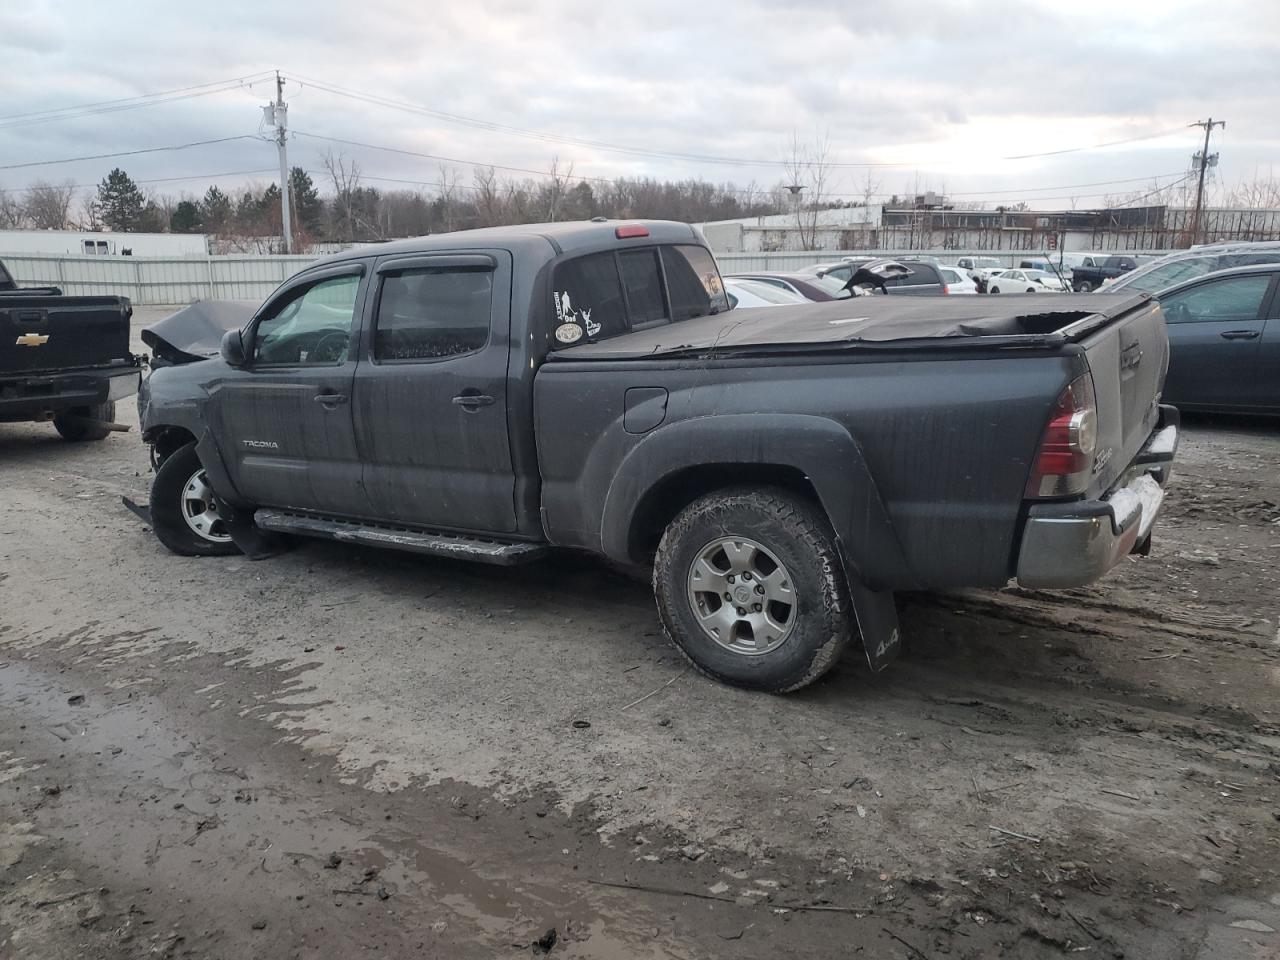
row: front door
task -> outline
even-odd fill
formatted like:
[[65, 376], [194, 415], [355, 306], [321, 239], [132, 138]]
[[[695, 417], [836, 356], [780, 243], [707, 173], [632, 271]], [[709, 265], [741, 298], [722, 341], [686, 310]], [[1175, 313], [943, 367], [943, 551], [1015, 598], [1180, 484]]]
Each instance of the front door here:
[[515, 481], [508, 435], [507, 384], [510, 344], [511, 257], [505, 250], [392, 258], [377, 265], [370, 316], [363, 340], [364, 362], [357, 368], [354, 391], [355, 434], [364, 460], [364, 486], [377, 518], [414, 526], [486, 533], [508, 533], [516, 530]]
[[1170, 363], [1164, 396], [1172, 404], [1235, 407], [1251, 405], [1257, 393], [1259, 348], [1264, 326], [1264, 305], [1268, 302], [1274, 274], [1263, 273], [1204, 280], [1188, 288], [1159, 298], [1169, 327]]
[[235, 486], [244, 497], [257, 505], [349, 516], [368, 514], [352, 418], [352, 384], [356, 365], [357, 319], [365, 285], [361, 264], [348, 265], [307, 277], [275, 297], [259, 314], [246, 333], [246, 362], [211, 388], [209, 420]]

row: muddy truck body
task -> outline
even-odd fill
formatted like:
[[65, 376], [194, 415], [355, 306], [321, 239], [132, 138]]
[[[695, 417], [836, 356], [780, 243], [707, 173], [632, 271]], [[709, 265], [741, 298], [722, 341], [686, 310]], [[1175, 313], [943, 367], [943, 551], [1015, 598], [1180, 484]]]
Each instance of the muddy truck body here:
[[154, 371], [139, 396], [143, 433], [159, 466], [150, 503], [154, 529], [166, 545], [183, 555], [263, 551], [262, 534], [299, 534], [494, 563], [534, 561], [555, 547], [588, 551], [651, 573], [660, 615], [669, 636], [703, 672], [731, 684], [776, 691], [795, 689], [817, 678], [859, 637], [873, 669], [886, 665], [900, 646], [893, 592], [975, 586], [1071, 587], [1094, 581], [1127, 554], [1147, 551], [1177, 443], [1177, 411], [1159, 403], [1169, 347], [1159, 305], [1146, 297], [926, 298], [871, 297], [786, 307], [730, 311], [714, 260], [693, 228], [677, 223], [612, 221], [492, 228], [382, 245], [322, 260], [285, 283], [244, 325], [223, 335], [217, 356]]
[[21, 288], [0, 263], [0, 422], [51, 421], [61, 436], [72, 441], [100, 440], [122, 427], [115, 423], [115, 402], [136, 393], [140, 382], [142, 359], [129, 352], [131, 304], [123, 297], [65, 297], [57, 287]]

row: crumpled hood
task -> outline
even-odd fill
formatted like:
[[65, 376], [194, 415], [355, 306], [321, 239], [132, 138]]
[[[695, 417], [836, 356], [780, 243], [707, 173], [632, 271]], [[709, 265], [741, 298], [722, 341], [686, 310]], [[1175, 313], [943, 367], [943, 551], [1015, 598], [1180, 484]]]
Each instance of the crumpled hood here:
[[190, 363], [218, 355], [222, 337], [229, 330], [243, 328], [261, 303], [255, 300], [198, 300], [141, 331], [141, 339], [153, 352], [153, 366]]

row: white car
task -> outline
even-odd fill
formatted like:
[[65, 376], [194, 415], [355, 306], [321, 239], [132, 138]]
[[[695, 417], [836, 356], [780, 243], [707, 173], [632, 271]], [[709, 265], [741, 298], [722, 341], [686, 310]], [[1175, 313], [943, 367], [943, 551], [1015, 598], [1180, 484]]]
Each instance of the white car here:
[[942, 265], [938, 267], [945, 286], [945, 292], [950, 295], [976, 295], [978, 291], [977, 285], [962, 268]]
[[1043, 271], [1019, 268], [1003, 270], [992, 274], [988, 281], [988, 294], [1011, 293], [1058, 293], [1069, 292], [1069, 286], [1064, 281], [1053, 275]]
[[732, 308], [751, 308], [801, 304], [810, 302], [805, 298], [791, 291], [755, 280], [725, 278], [723, 282]]

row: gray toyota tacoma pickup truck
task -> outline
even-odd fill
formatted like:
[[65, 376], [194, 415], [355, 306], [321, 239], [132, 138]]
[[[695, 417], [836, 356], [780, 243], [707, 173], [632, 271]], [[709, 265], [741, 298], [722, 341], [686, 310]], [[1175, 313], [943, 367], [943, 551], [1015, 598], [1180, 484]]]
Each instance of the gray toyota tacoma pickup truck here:
[[[553, 548], [583, 549], [633, 567], [650, 567], [660, 616], [671, 639], [707, 674], [731, 684], [774, 691], [794, 690], [821, 676], [856, 639], [878, 670], [900, 647], [893, 591], [978, 586], [1070, 587], [1094, 581], [1127, 554], [1147, 552], [1177, 443], [1177, 411], [1159, 403], [1169, 350], [1160, 307], [1148, 298], [864, 298], [791, 307], [730, 311], [715, 261], [693, 228], [678, 223], [609, 221], [505, 227], [442, 235], [355, 250], [317, 262], [282, 285], [242, 327], [225, 332], [215, 356], [154, 371], [140, 392], [141, 423], [157, 467], [150, 504], [154, 530], [166, 546], [184, 556], [261, 551], [264, 534], [290, 533], [500, 564], [537, 560]], [[213, 354], [204, 328], [169, 356]]]

